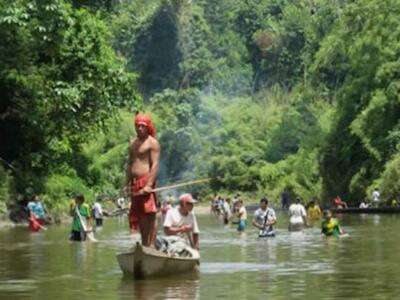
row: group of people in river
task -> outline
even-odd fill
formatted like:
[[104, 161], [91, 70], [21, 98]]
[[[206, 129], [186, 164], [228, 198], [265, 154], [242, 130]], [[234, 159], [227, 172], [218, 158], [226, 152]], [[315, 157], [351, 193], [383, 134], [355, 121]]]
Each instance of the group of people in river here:
[[[316, 201], [312, 199], [307, 205], [307, 209], [301, 202], [301, 198], [297, 197], [291, 205], [288, 199], [281, 203], [283, 208], [287, 207], [287, 211], [289, 218], [288, 231], [301, 231], [306, 227], [312, 227], [316, 224], [321, 224], [321, 233], [326, 236], [340, 236], [343, 232], [337, 219], [333, 218], [330, 210], [325, 210], [323, 213]], [[238, 232], [246, 230], [247, 225], [247, 211], [243, 201], [238, 193], [233, 199], [232, 206], [230, 198], [225, 199], [219, 195], [215, 194], [211, 202], [211, 213], [217, 216], [223, 216], [224, 224], [232, 223], [237, 225]], [[251, 224], [259, 230], [259, 237], [272, 237], [276, 235], [275, 227], [274, 226], [277, 222], [276, 214], [274, 209], [270, 207], [268, 199], [265, 197], [260, 200], [259, 207], [254, 213]]]
[[[125, 172], [126, 176], [124, 191], [130, 198], [130, 204], [128, 218], [131, 233], [140, 233], [142, 246], [156, 247], [157, 223], [156, 215], [159, 209], [155, 189], [160, 157], [160, 145], [155, 137], [156, 133], [152, 120], [147, 114], [137, 114], [134, 119], [135, 128], [137, 136], [129, 142], [127, 167]], [[191, 194], [185, 193], [179, 196], [179, 207], [173, 207], [173, 200], [171, 195], [161, 209], [163, 216], [163, 229], [165, 236], [178, 236], [187, 238], [193, 248], [199, 249], [199, 230], [196, 218], [192, 211], [196, 201]], [[92, 208], [86, 203], [83, 195], [79, 194], [75, 196], [70, 206], [70, 214], [73, 218], [70, 239], [76, 241], [84, 241], [92, 231], [92, 213], [95, 218], [96, 226], [101, 227], [103, 223], [103, 214], [101, 204], [98, 200]], [[236, 223], [238, 231], [244, 231], [247, 225], [247, 210], [241, 197], [238, 193], [232, 199], [215, 196], [212, 202], [211, 211], [217, 215], [222, 215], [225, 224]], [[302, 204], [300, 198], [296, 198], [295, 202], [289, 205], [289, 198], [287, 190], [282, 193], [282, 207], [287, 208], [290, 215], [289, 230], [294, 231], [302, 230], [308, 223], [307, 219], [316, 220], [321, 217], [321, 212], [316, 203], [312, 202], [308, 210], [308, 217], [306, 210]], [[276, 234], [274, 227], [277, 221], [274, 209], [270, 208], [268, 199], [263, 197], [260, 201], [260, 207], [255, 211], [252, 223], [259, 231], [259, 237], [273, 236]], [[30, 214], [30, 228], [35, 231], [43, 227], [44, 208], [37, 196], [28, 206]], [[325, 219], [322, 223], [322, 233], [326, 235], [336, 235], [332, 232], [342, 233], [337, 220], [333, 218], [330, 211], [324, 212]], [[121, 207], [125, 204], [117, 202]]]
[[[140, 233], [142, 246], [152, 247], [156, 246], [157, 220], [156, 215], [158, 210], [156, 194], [153, 190], [156, 184], [156, 178], [159, 166], [160, 146], [155, 137], [156, 132], [151, 118], [144, 114], [137, 114], [134, 119], [135, 128], [137, 136], [129, 142], [125, 185], [124, 192], [131, 198], [128, 217], [130, 233]], [[187, 238], [192, 248], [199, 249], [199, 231], [196, 217], [192, 212], [195, 201], [191, 194], [185, 193], [179, 196], [179, 207], [172, 207], [172, 200], [168, 199], [166, 205], [162, 208], [164, 232], [166, 236], [178, 236]], [[101, 227], [103, 223], [103, 214], [100, 201], [96, 201], [92, 208], [85, 202], [85, 197], [81, 194], [77, 194], [70, 203], [69, 213], [73, 217], [71, 229], [70, 239], [74, 241], [85, 241], [93, 232], [92, 220], [94, 215], [96, 227]], [[34, 232], [44, 228], [44, 221], [45, 209], [39, 197], [35, 197], [28, 205], [30, 227]], [[123, 201], [118, 201], [118, 206], [122, 209], [124, 205]]]
[[[224, 224], [227, 225], [233, 222], [238, 225], [238, 231], [242, 231], [246, 228], [247, 222], [247, 212], [246, 208], [242, 199], [240, 199], [240, 194], [236, 194], [232, 199], [228, 198], [224, 198], [217, 194], [215, 194], [211, 202], [211, 213], [217, 216], [222, 216]], [[236, 217], [238, 221], [233, 221], [234, 217]]]
[[[69, 213], [72, 218], [72, 223], [71, 227], [70, 240], [77, 241], [85, 241], [88, 234], [92, 232], [93, 228], [91, 223], [94, 218], [96, 228], [101, 228], [103, 224], [103, 213], [102, 206], [98, 198], [91, 208], [89, 204], [85, 203], [85, 197], [81, 194], [76, 194], [70, 203]], [[51, 222], [51, 219], [45, 205], [41, 200], [39, 196], [35, 194], [32, 197], [27, 206], [28, 214], [29, 229], [34, 232], [41, 230], [47, 230], [45, 224]]]

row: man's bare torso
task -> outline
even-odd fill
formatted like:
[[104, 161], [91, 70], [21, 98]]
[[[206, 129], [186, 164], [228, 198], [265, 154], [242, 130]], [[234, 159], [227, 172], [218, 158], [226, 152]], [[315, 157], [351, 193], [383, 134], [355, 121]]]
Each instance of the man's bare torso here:
[[133, 178], [138, 178], [145, 175], [149, 175], [152, 164], [151, 157], [151, 151], [153, 148], [156, 141], [153, 137], [149, 136], [144, 140], [140, 140], [142, 139], [137, 138], [130, 142], [129, 149], [129, 154], [132, 158], [130, 167]]

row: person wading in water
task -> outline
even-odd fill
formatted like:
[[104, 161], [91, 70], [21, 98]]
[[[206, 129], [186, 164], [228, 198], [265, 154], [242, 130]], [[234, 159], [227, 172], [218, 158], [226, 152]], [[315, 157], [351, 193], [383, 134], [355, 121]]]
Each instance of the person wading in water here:
[[271, 237], [275, 236], [275, 231], [273, 227], [273, 225], [277, 223], [276, 215], [274, 210], [273, 209], [268, 207], [268, 199], [263, 197], [260, 201], [260, 207], [255, 211], [253, 219], [252, 224], [259, 229], [259, 237]]
[[324, 219], [321, 224], [321, 234], [322, 234], [327, 237], [331, 236], [336, 237], [344, 236], [346, 235], [342, 229], [337, 219], [333, 218], [332, 214], [330, 210], [324, 210], [323, 214], [324, 218]]
[[29, 211], [29, 229], [32, 231], [36, 232], [40, 230], [41, 229], [45, 229], [44, 225], [45, 223], [45, 212], [46, 210], [44, 205], [41, 201], [38, 195], [33, 195], [32, 199], [33, 200], [28, 203], [27, 207]]
[[141, 234], [142, 245], [146, 246], [155, 247], [156, 231], [157, 224], [156, 215], [157, 211], [156, 200], [156, 195], [152, 191], [154, 187], [159, 166], [160, 147], [159, 143], [155, 138], [156, 132], [152, 120], [148, 115], [142, 114], [137, 114], [134, 120], [137, 137], [129, 142], [128, 155], [128, 161], [126, 171], [126, 179], [125, 190], [131, 195], [131, 204], [129, 214], [129, 224], [132, 233], [139, 229]]
[[307, 216], [306, 211], [304, 207], [301, 203], [301, 200], [298, 196], [295, 200], [295, 203], [291, 204], [289, 208], [289, 218], [290, 216], [289, 223], [289, 231], [302, 231], [304, 228], [304, 226], [307, 226]]

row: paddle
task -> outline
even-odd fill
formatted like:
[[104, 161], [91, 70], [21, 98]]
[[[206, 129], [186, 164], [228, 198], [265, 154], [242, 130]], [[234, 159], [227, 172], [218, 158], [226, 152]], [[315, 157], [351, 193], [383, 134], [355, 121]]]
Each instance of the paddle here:
[[78, 205], [77, 207], [76, 205], [75, 211], [79, 219], [83, 229], [85, 232], [88, 238], [93, 242], [97, 242], [97, 239], [95, 239], [93, 232], [87, 228], [86, 223], [86, 222], [83, 218], [79, 211]]

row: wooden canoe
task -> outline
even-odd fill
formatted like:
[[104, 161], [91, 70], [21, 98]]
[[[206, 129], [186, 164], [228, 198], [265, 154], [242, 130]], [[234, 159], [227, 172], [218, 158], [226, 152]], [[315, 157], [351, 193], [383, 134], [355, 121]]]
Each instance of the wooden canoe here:
[[336, 214], [346, 213], [353, 214], [376, 214], [387, 213], [389, 214], [400, 213], [400, 208], [398, 207], [392, 207], [366, 208], [362, 208], [350, 207], [348, 208], [330, 208], [331, 211]]
[[119, 254], [117, 258], [119, 265], [124, 274], [137, 278], [158, 277], [177, 274], [181, 274], [185, 272], [197, 271], [200, 260], [200, 256], [198, 250], [191, 249], [191, 256], [189, 257], [172, 256], [158, 250], [137, 244], [131, 252]]

